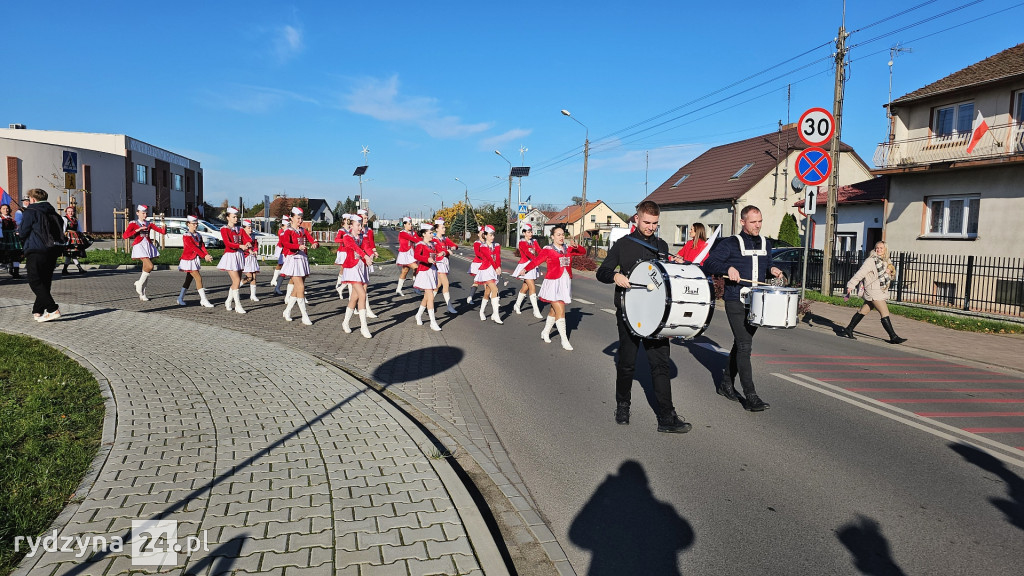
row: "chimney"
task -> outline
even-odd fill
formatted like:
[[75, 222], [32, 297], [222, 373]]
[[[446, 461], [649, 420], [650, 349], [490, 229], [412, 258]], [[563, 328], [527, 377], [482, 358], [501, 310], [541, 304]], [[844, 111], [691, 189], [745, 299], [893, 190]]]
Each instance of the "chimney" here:
[[26, 129], [26, 126], [23, 124], [22, 124], [13, 123], [9, 124], [9, 129]]

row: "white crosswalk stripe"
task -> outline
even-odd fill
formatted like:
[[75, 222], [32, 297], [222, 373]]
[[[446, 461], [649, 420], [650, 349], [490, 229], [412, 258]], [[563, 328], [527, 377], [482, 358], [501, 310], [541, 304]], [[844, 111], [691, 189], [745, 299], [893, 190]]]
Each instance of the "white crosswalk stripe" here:
[[617, 312], [613, 309], [602, 308], [601, 310], [607, 313], [615, 315], [614, 314]]
[[579, 298], [575, 298], [574, 301], [580, 303], [589, 305], [593, 305], [594, 303], [590, 301], [583, 299]]

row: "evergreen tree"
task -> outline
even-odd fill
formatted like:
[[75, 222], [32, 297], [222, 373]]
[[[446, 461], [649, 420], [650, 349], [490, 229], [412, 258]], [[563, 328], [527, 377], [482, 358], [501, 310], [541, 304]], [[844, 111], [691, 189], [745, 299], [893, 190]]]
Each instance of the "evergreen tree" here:
[[793, 214], [787, 214], [783, 217], [778, 235], [778, 240], [786, 245], [798, 247], [801, 246], [801, 240], [797, 223]]

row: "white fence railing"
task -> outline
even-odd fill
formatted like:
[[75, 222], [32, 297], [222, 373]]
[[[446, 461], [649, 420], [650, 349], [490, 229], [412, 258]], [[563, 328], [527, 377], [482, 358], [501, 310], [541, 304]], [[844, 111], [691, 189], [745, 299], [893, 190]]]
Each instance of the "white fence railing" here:
[[967, 150], [974, 132], [959, 133], [943, 136], [930, 135], [923, 137], [883, 142], [877, 146], [873, 159], [874, 165], [879, 168], [889, 168], [958, 161], [983, 159], [1024, 153], [1024, 126], [1014, 123], [990, 127], [987, 133], [981, 137], [973, 150], [969, 154]]

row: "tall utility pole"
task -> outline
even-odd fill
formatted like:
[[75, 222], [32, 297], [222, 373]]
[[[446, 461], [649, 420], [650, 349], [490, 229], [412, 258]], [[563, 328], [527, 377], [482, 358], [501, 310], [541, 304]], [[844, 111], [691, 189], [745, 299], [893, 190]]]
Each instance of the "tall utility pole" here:
[[839, 185], [840, 145], [845, 78], [845, 58], [847, 51], [845, 40], [847, 36], [844, 24], [840, 26], [836, 42], [837, 50], [835, 56], [835, 77], [833, 113], [835, 124], [830, 150], [833, 166], [827, 196], [825, 238], [823, 257], [822, 294], [832, 295], [832, 260], [834, 252], [836, 223], [837, 223], [837, 194]]

